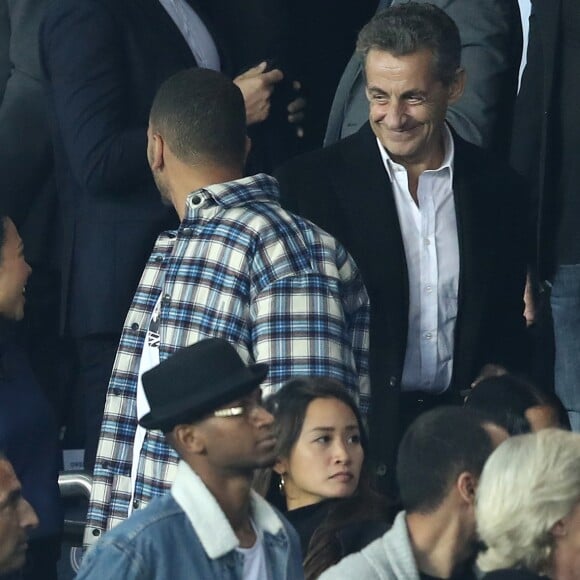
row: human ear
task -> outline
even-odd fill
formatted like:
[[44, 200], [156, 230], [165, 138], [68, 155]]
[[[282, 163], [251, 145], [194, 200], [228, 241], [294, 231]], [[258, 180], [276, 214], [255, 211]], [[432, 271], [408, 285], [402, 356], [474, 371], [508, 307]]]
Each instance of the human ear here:
[[452, 104], [458, 101], [463, 94], [465, 86], [466, 76], [465, 70], [462, 68], [458, 68], [455, 73], [455, 75], [449, 86], [448, 104]]
[[201, 430], [193, 424], [180, 424], [175, 427], [172, 433], [176, 448], [181, 451], [199, 455], [204, 454], [206, 449], [205, 441]]
[[467, 472], [462, 472], [459, 476], [457, 480], [456, 485], [458, 492], [464, 502], [470, 505], [474, 505], [477, 485], [477, 480], [471, 473]]
[[279, 475], [283, 475], [287, 473], [288, 473], [288, 467], [289, 469], [288, 460], [286, 459], [277, 459], [273, 467], [273, 471]]

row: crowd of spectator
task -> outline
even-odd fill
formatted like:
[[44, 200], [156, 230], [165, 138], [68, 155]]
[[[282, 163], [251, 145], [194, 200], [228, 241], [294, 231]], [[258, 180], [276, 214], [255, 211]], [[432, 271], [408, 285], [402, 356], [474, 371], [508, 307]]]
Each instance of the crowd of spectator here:
[[0, 578], [57, 580], [63, 530], [63, 508], [57, 487], [63, 449], [80, 449], [91, 486], [79, 579], [368, 579], [425, 580], [526, 579], [580, 580], [580, 248], [576, 161], [580, 118], [575, 107], [580, 10], [573, 0], [532, 0], [526, 65], [518, 94], [522, 33], [518, 0], [366, 0], [328, 4], [254, 0], [0, 0]]

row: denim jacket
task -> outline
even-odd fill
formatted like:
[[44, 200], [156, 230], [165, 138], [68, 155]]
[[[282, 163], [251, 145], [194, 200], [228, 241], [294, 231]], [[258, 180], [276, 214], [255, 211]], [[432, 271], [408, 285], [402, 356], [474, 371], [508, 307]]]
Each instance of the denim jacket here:
[[[235, 549], [240, 543], [213, 495], [186, 463], [180, 462], [171, 492], [154, 500], [142, 511], [134, 513], [130, 518], [107, 533], [85, 556], [76, 580], [134, 580], [241, 580], [243, 576], [243, 555]], [[299, 580], [303, 578], [302, 561], [297, 533], [284, 518], [256, 493], [251, 493], [251, 515], [257, 531], [263, 536], [264, 548], [269, 569], [269, 580]]]

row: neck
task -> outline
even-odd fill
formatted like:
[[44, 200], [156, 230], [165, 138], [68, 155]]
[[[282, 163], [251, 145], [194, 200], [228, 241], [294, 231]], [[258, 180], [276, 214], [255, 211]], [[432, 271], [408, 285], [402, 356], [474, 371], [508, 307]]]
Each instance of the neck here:
[[562, 551], [556, 546], [553, 551], [552, 560], [552, 564], [549, 576], [551, 578], [559, 580], [576, 580], [578, 577], [578, 572], [580, 563], [577, 556], [574, 554], [570, 554], [570, 557], [566, 557]]
[[471, 535], [462, 523], [458, 514], [445, 510], [426, 514], [413, 513], [407, 515], [407, 525], [416, 563], [419, 570], [429, 575], [441, 578], [450, 578], [457, 566], [466, 561], [470, 555], [469, 550], [470, 539]]
[[173, 177], [171, 191], [171, 200], [178, 214], [181, 222], [185, 218], [186, 210], [186, 201], [188, 197], [192, 192], [212, 185], [240, 179], [243, 175], [242, 171], [236, 168], [220, 167], [208, 165], [203, 166], [189, 167], [184, 169]]
[[437, 140], [436, 145], [426, 158], [423, 156], [419, 159], [400, 159], [396, 157], [391, 157], [393, 161], [400, 164], [406, 169], [409, 191], [414, 201], [418, 206], [418, 199], [417, 195], [419, 179], [422, 173], [428, 170], [435, 170], [440, 168], [445, 158], [445, 141], [443, 131]]
[[250, 521], [250, 498], [252, 475], [238, 475], [214, 473], [200, 473], [197, 465], [196, 470], [209, 490], [213, 494], [229, 522], [242, 547], [248, 547], [253, 545], [256, 539], [255, 533]]

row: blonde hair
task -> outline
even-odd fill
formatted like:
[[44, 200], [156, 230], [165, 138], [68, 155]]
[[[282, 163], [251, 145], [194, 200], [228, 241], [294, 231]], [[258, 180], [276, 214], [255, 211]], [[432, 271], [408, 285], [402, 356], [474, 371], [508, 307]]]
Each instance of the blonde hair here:
[[554, 524], [571, 512], [580, 499], [580, 435], [555, 429], [547, 429], [536, 433], [512, 437], [500, 445], [491, 455], [483, 470], [477, 492], [476, 511], [478, 534], [488, 548], [478, 557], [477, 565], [485, 572], [501, 568], [524, 568], [537, 573], [548, 573], [553, 544], [551, 530]]

